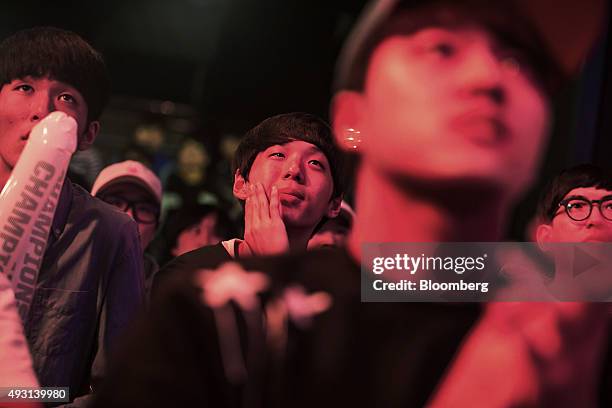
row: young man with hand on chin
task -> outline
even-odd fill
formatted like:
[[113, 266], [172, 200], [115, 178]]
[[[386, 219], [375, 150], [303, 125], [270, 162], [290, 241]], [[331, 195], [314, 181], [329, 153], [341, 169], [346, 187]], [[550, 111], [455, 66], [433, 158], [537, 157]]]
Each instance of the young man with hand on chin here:
[[206, 246], [177, 257], [162, 268], [157, 275], [154, 288], [158, 287], [163, 280], [180, 272], [188, 272], [203, 268], [214, 268], [223, 262], [244, 257], [274, 255], [292, 251], [306, 250], [308, 241], [319, 224], [326, 218], [334, 218], [340, 210], [343, 188], [339, 153], [334, 145], [331, 130], [325, 122], [311, 114], [297, 112], [284, 114], [268, 118], [246, 133], [235, 154], [233, 165], [235, 173], [233, 187], [233, 195], [244, 204], [244, 239], [234, 239], [223, 241], [216, 245]]

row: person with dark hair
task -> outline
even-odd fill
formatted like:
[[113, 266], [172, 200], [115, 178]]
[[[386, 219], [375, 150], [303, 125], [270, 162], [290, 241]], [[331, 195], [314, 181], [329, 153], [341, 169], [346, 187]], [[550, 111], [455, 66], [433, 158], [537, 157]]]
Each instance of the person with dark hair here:
[[24, 78], [30, 76], [34, 78], [48, 78], [69, 84], [79, 91], [87, 105], [87, 124], [92, 127], [91, 131], [98, 130], [100, 124], [92, 124], [97, 121], [108, 101], [110, 90], [110, 79], [102, 55], [79, 36], [69, 31], [51, 27], [37, 27], [20, 31], [2, 41], [0, 48], [0, 54], [3, 58], [0, 62], [0, 84], [4, 85], [9, 84], [17, 78]]
[[283, 253], [290, 249], [303, 250], [316, 227], [324, 217], [334, 217], [339, 213], [343, 190], [340, 157], [334, 145], [331, 130], [325, 122], [313, 115], [299, 112], [279, 115], [266, 119], [247, 133], [235, 153], [233, 165], [235, 173], [233, 192], [236, 198], [245, 202], [245, 237], [244, 254], [266, 255]]
[[[43, 387], [68, 387], [71, 400], [89, 393], [95, 388], [103, 373], [105, 356], [141, 304], [144, 296], [142, 258], [136, 224], [130, 217], [95, 199], [85, 190], [66, 179], [62, 187], [30, 308], [24, 326], [38, 380]], [[107, 102], [109, 94], [109, 79], [103, 57], [76, 33], [56, 28], [44, 27], [20, 31], [0, 42], [0, 187], [5, 185], [23, 150], [32, 127], [53, 111], [63, 111], [77, 121], [77, 148], [83, 151], [92, 145], [100, 129], [99, 117]], [[86, 397], [74, 403], [85, 403]]]
[[[567, 340], [586, 337], [574, 324], [589, 308], [559, 316], [560, 305], [543, 304], [538, 315], [552, 331], [562, 325], [555, 350], [537, 348], [538, 330], [532, 337], [530, 308], [520, 308], [520, 319], [504, 321], [479, 304], [362, 302], [361, 265], [364, 243], [497, 241], [502, 239], [510, 211], [532, 183], [543, 154], [551, 119], [551, 80], [573, 73], [598, 31], [602, 8], [558, 0], [552, 13], [543, 1], [518, 2], [464, 1], [407, 1], [377, 0], [370, 3], [348, 39], [339, 60], [332, 110], [333, 129], [338, 145], [359, 155], [355, 200], [357, 214], [344, 251], [314, 251], [273, 258], [252, 258], [224, 264], [214, 271], [199, 271], [163, 289], [149, 316], [116, 360], [115, 377], [106, 385], [97, 406], [165, 405], [198, 406], [304, 407], [541, 406], [588, 406], [591, 388], [579, 381], [581, 374], [594, 368], [574, 360]], [[567, 27], [585, 27], [579, 39]], [[133, 363], [147, 359], [146, 368]], [[563, 33], [576, 41], [563, 41]], [[154, 392], [145, 385], [156, 383]]]
[[250, 172], [260, 153], [275, 145], [283, 145], [297, 141], [306, 142], [316, 147], [326, 158], [330, 166], [329, 170], [333, 183], [333, 192], [331, 198], [336, 199], [342, 195], [344, 185], [341, 168], [341, 156], [335, 145], [330, 127], [323, 121], [314, 115], [301, 112], [282, 114], [268, 118], [247, 132], [238, 147], [234, 155], [233, 164], [236, 180], [240, 181], [241, 178], [248, 181]]
[[550, 242], [612, 242], [612, 174], [593, 164], [582, 164], [563, 171], [553, 179], [543, 194], [538, 207], [539, 219], [543, 221], [536, 229], [536, 238], [539, 243]]
[[310, 239], [308, 243], [308, 248], [311, 249], [324, 247], [335, 248], [340, 248], [344, 246], [347, 237], [351, 230], [355, 217], [355, 213], [351, 207], [346, 201], [342, 201], [340, 212], [335, 218], [327, 219], [316, 231]]
[[242, 257], [280, 254], [290, 250], [295, 251], [306, 250], [308, 242], [315, 229], [325, 217], [335, 217], [340, 210], [343, 188], [341, 160], [333, 141], [331, 130], [325, 122], [311, 114], [297, 112], [277, 115], [266, 119], [246, 133], [235, 154], [233, 163], [234, 173], [233, 195], [244, 205], [244, 239], [233, 239], [200, 248], [178, 257], [162, 268], [158, 274], [153, 291], [167, 277], [182, 271], [188, 271], [206, 267], [213, 268], [222, 262]]
[[224, 240], [228, 240], [236, 236], [237, 232], [233, 222], [225, 212], [219, 207], [213, 205], [204, 204], [178, 209], [168, 213], [164, 226], [162, 230], [162, 235], [165, 241], [166, 250], [162, 260], [162, 264], [176, 257], [205, 246], [214, 245]]
[[[554, 266], [555, 280], [561, 282], [571, 282], [571, 289], [588, 293], [600, 293], [607, 291], [609, 296], [610, 282], [605, 277], [591, 278], [581, 280], [576, 273], [576, 253], [584, 253], [587, 259], [597, 259], [598, 251], [609, 251], [609, 245], [601, 245], [612, 242], [612, 172], [594, 164], [580, 164], [562, 171], [545, 187], [539, 201], [537, 215], [538, 222], [535, 228], [535, 240]], [[601, 334], [601, 330], [608, 330], [611, 322], [609, 316], [604, 321], [608, 321], [608, 326], [584, 324], [584, 328], [589, 331], [590, 337], [594, 343], [576, 349], [575, 354], [583, 361], [595, 360], [600, 362], [603, 377], [609, 380], [612, 375], [612, 338], [608, 335], [607, 359], [592, 351], [599, 349], [595, 344], [606, 341], [606, 336]], [[609, 406], [612, 401], [612, 397], [600, 390], [601, 397], [600, 406]], [[568, 255], [573, 256], [572, 267], [567, 269]], [[600, 376], [599, 371], [592, 373], [585, 372], [584, 376]], [[610, 270], [606, 267], [603, 274], [609, 274]], [[569, 289], [561, 286], [563, 291]], [[567, 274], [573, 275], [566, 279]], [[611, 386], [604, 382], [604, 386]]]

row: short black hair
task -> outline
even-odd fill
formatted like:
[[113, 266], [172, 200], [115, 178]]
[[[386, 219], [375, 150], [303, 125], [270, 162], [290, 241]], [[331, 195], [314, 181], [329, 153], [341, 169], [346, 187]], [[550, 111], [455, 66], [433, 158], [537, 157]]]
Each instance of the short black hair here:
[[541, 220], [547, 222], [551, 222], [558, 209], [559, 204], [570, 191], [576, 188], [587, 187], [592, 187], [612, 191], [612, 173], [594, 164], [580, 164], [563, 171], [552, 180], [544, 190], [538, 205], [538, 214]]
[[165, 264], [175, 257], [171, 252], [177, 245], [177, 241], [180, 234], [190, 228], [200, 223], [202, 219], [210, 215], [214, 215], [216, 219], [214, 227], [214, 233], [223, 241], [237, 237], [239, 232], [236, 224], [229, 216], [225, 209], [216, 205], [208, 204], [187, 204], [187, 205], [172, 209], [168, 211], [161, 228], [156, 235], [154, 243], [147, 248], [153, 252], [160, 265]]
[[511, 2], [489, 2], [478, 0], [451, 1], [447, 0], [407, 0], [399, 2], [385, 22], [377, 26], [367, 37], [351, 62], [351, 69], [347, 72], [336, 78], [333, 90], [338, 91], [343, 89], [359, 91], [363, 91], [372, 54], [379, 44], [391, 35], [409, 35], [429, 26], [446, 27], [462, 27], [474, 24], [488, 29], [502, 43], [519, 51], [527, 62], [537, 84], [551, 96], [564, 80], [562, 72], [541, 37], [530, 22], [518, 12]]
[[83, 95], [88, 108], [88, 121], [97, 120], [101, 114], [108, 101], [110, 90], [110, 81], [104, 60], [101, 54], [76, 33], [53, 27], [36, 27], [17, 32], [3, 40], [0, 44], [0, 87], [5, 85], [16, 79], [31, 76], [36, 78], [47, 77], [63, 82], [74, 87]]
[[187, 229], [199, 223], [205, 217], [212, 215], [217, 216], [214, 228], [214, 233], [223, 240], [227, 240], [233, 238], [237, 235], [237, 230], [233, 222], [224, 210], [216, 205], [201, 204], [192, 205], [175, 210], [168, 214], [166, 223], [168, 242], [171, 246], [176, 245], [176, 241], [181, 233]]
[[243, 178], [248, 181], [249, 172], [257, 154], [274, 145], [281, 145], [295, 141], [302, 141], [313, 144], [321, 150], [329, 162], [334, 188], [332, 198], [340, 197], [343, 193], [344, 188], [342, 172], [343, 164], [341, 152], [335, 147], [331, 127], [321, 119], [314, 115], [302, 112], [294, 112], [274, 116], [266, 119], [246, 133], [235, 153], [232, 166], [234, 174], [238, 169]]

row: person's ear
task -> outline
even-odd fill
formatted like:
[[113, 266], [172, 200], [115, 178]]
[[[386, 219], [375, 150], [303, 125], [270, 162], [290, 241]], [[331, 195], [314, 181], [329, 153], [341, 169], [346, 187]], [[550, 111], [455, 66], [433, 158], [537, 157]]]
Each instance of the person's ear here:
[[326, 215], [329, 218], [333, 218], [337, 217], [339, 213], [340, 213], [343, 196], [341, 194], [341, 196], [334, 198], [332, 198], [328, 206], [328, 209]]
[[539, 247], [542, 251], [547, 252], [549, 248], [549, 243], [552, 242], [552, 225], [545, 223], [541, 223], [536, 230], [536, 240]]
[[79, 137], [78, 144], [78, 150], [87, 150], [94, 142], [99, 132], [100, 128], [100, 121], [92, 121], [88, 124], [87, 128], [81, 137]]
[[247, 196], [247, 182], [241, 174], [239, 169], [237, 169], [234, 176], [233, 193], [234, 197], [240, 200], [246, 200]]
[[336, 143], [342, 150], [349, 151], [358, 151], [363, 137], [362, 126], [362, 122], [365, 102], [362, 94], [354, 91], [340, 91], [334, 95], [331, 106], [331, 115]]

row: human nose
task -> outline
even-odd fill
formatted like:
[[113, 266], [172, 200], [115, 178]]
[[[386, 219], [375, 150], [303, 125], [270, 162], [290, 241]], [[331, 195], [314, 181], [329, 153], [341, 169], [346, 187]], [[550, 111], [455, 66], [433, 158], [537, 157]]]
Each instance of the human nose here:
[[286, 162], [283, 178], [288, 179], [293, 179], [299, 182], [303, 182], [303, 170], [299, 158], [295, 157], [290, 157]]
[[31, 121], [36, 122], [42, 119], [52, 112], [56, 110], [52, 99], [49, 94], [43, 91], [38, 91], [33, 97], [31, 113]]
[[603, 216], [601, 209], [601, 203], [599, 202], [593, 202], [592, 204], [591, 213], [587, 220], [587, 224], [588, 226], [592, 226], [606, 223], [607, 221]]
[[485, 97], [497, 105], [502, 105], [505, 101], [507, 96], [505, 87], [503, 83], [503, 62], [497, 57], [489, 46], [475, 46], [468, 52], [462, 67], [461, 66], [465, 86], [464, 91], [471, 95]]

